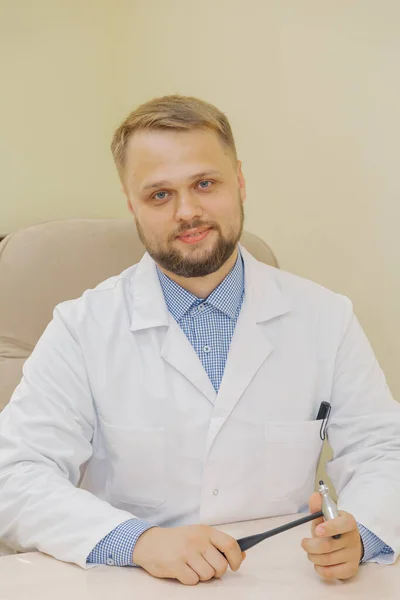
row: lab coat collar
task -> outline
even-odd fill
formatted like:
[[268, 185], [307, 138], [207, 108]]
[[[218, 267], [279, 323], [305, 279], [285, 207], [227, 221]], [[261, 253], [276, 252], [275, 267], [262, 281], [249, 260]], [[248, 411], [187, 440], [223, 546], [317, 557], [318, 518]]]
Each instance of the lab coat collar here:
[[[250, 304], [255, 323], [261, 323], [282, 315], [290, 311], [290, 302], [281, 289], [278, 280], [278, 271], [271, 267], [265, 269], [265, 265], [256, 260], [243, 246], [239, 245], [244, 262], [245, 284], [245, 293], [246, 301]], [[136, 331], [153, 327], [169, 326], [171, 316], [166, 305], [156, 268], [156, 264], [146, 251], [135, 271], [132, 280], [133, 304], [131, 323], [131, 330]]]
[[273, 350], [273, 346], [261, 330], [260, 323], [284, 314], [289, 311], [289, 302], [280, 289], [278, 281], [279, 271], [260, 263], [244, 249], [240, 247], [244, 263], [245, 281], [244, 300], [232, 340], [221, 385], [217, 394], [206, 372], [193, 347], [182, 330], [168, 310], [153, 259], [147, 254], [143, 257], [134, 274], [132, 283], [133, 299], [133, 309], [131, 329], [137, 331], [154, 327], [165, 326], [166, 332], [160, 350], [160, 356], [191, 382], [205, 397], [213, 405], [219, 426], [211, 430], [207, 443], [207, 450], [209, 450], [220, 428], [231, 412], [255, 374]]
[[168, 326], [169, 322], [170, 314], [167, 307], [158, 276], [155, 262], [147, 252], [146, 252], [137, 266], [132, 278], [131, 287], [133, 298], [131, 325], [131, 331], [137, 331], [153, 327], [164, 326]]
[[255, 322], [259, 323], [267, 321], [290, 312], [291, 306], [288, 298], [281, 289], [279, 282], [279, 270], [273, 267], [264, 264], [254, 258], [243, 246], [239, 245], [244, 262], [245, 272], [245, 295], [253, 313]]

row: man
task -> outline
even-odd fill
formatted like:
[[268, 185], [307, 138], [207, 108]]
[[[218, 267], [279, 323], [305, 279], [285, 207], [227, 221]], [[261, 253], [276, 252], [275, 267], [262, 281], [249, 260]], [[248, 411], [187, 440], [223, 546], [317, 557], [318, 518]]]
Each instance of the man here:
[[17, 550], [36, 549], [85, 567], [100, 563], [141, 566], [155, 577], [171, 577], [190, 585], [237, 570], [245, 557], [235, 540], [212, 525], [296, 512], [321, 510], [320, 496], [312, 493], [316, 467], [321, 450], [320, 423], [316, 418], [321, 401], [332, 403], [327, 433], [335, 455], [327, 468], [339, 495], [340, 517], [312, 528], [312, 536], [301, 543], [319, 575], [328, 579], [353, 577], [362, 561], [393, 562], [400, 552], [400, 406], [393, 400], [372, 351], [354, 315], [349, 300], [310, 282], [260, 263], [238, 244], [242, 232], [245, 183], [228, 120], [217, 108], [194, 98], [171, 96], [149, 101], [131, 114], [116, 132], [111, 146], [128, 204], [147, 252], [140, 263], [73, 300], [56, 307], [53, 318], [24, 367], [23, 377], [0, 420], [0, 537]]

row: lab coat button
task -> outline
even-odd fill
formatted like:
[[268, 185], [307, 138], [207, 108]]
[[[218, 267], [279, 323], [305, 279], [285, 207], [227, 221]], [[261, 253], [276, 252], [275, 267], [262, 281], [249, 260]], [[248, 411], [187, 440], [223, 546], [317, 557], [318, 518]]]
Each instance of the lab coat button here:
[[213, 492], [214, 496], [217, 496], [219, 492], [219, 490], [218, 489], [214, 489]]

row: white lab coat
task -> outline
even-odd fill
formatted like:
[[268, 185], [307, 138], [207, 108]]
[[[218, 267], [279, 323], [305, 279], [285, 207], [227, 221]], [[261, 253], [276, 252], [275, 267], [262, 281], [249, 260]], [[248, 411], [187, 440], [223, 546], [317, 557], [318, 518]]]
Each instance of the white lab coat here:
[[153, 261], [147, 253], [140, 263], [83, 294], [79, 299], [60, 304], [24, 369], [23, 378], [0, 419], [0, 537], [18, 550], [36, 549], [86, 568], [86, 558], [95, 545], [117, 525], [133, 516], [164, 526], [195, 523], [219, 524], [306, 511], [321, 449], [320, 423], [315, 420], [321, 400], [333, 403], [327, 432], [335, 455], [327, 470], [339, 495], [339, 508], [347, 511], [391, 546], [397, 559], [400, 548], [400, 405], [393, 400], [368, 342], [354, 316], [350, 301], [313, 283], [256, 261], [245, 249], [241, 248], [245, 266], [245, 298], [233, 337], [219, 394], [215, 391], [192, 346], [167, 309]]

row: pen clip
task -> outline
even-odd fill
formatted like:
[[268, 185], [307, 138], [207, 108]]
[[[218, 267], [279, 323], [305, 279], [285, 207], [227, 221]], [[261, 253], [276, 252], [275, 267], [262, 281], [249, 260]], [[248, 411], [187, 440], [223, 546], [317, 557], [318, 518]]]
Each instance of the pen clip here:
[[320, 438], [323, 442], [326, 438], [326, 432], [328, 421], [329, 416], [331, 411], [331, 405], [329, 404], [327, 409], [327, 413], [324, 417], [321, 424], [320, 433]]

